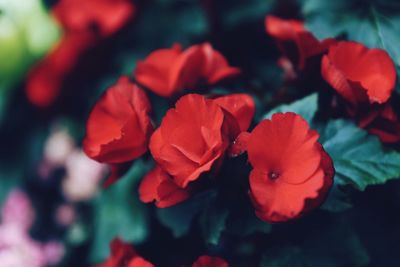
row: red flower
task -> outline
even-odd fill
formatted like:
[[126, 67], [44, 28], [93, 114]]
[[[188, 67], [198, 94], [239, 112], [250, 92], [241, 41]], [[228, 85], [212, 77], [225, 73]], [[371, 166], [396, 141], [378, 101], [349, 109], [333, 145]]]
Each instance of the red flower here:
[[161, 167], [157, 166], [147, 174], [143, 179], [139, 187], [139, 197], [141, 201], [147, 203], [155, 201], [156, 206], [159, 208], [164, 208], [172, 206], [181, 202], [185, 200], [191, 196], [187, 189], [183, 189], [176, 185], [171, 176], [160, 168]]
[[131, 0], [87, 0], [83, 1], [79, 0], [60, 0], [52, 10], [54, 15], [67, 32], [90, 32], [94, 34], [98, 34], [102, 37], [106, 37], [117, 31], [124, 26], [129, 19], [131, 19], [135, 11], [135, 6], [133, 5]]
[[[248, 105], [250, 101], [247, 97], [240, 97], [240, 95], [234, 95], [232, 101], [220, 100], [225, 106], [221, 107], [216, 100], [207, 99], [200, 95], [192, 94], [184, 96], [176, 102], [175, 108], [169, 110], [163, 119], [160, 126], [153, 134], [150, 141], [150, 150], [154, 158], [162, 169], [172, 176], [175, 183], [180, 187], [185, 188], [189, 182], [196, 180], [202, 173], [210, 171], [214, 165], [218, 165], [222, 159], [226, 150], [239, 132], [239, 123], [243, 125], [248, 125], [249, 113], [246, 108], [242, 108], [239, 103], [242, 98], [244, 107], [248, 106], [250, 110], [255, 104]], [[231, 134], [233, 130], [235, 130], [235, 134]], [[232, 114], [228, 111], [235, 112]], [[232, 107], [229, 105], [237, 105]]]
[[91, 112], [87, 121], [86, 130], [86, 134], [83, 141], [83, 148], [86, 154], [91, 158], [97, 161], [105, 163], [112, 164], [112, 174], [106, 183], [108, 185], [117, 180], [126, 169], [122, 163], [126, 163], [139, 157], [147, 151], [149, 139], [153, 129], [149, 115], [151, 108], [149, 101], [145, 93], [139, 87], [129, 82], [128, 77], [121, 77], [116, 84], [109, 88], [98, 101]]
[[138, 87], [134, 84], [130, 83], [128, 77], [121, 77], [115, 85], [108, 89], [95, 105], [89, 116], [86, 127], [86, 134], [83, 143], [84, 150], [88, 156], [100, 162], [111, 163], [121, 163], [135, 159], [144, 154], [147, 150], [148, 141], [153, 129], [149, 115], [151, 108], [149, 101], [145, 93]]
[[54, 103], [59, 94], [66, 79], [79, 61], [80, 57], [91, 48], [97, 44], [101, 39], [109, 36], [124, 26], [135, 13], [135, 7], [130, 0], [62, 0], [57, 2], [52, 11], [56, 20], [60, 22], [65, 31], [64, 35], [56, 46], [50, 51], [48, 55], [31, 70], [28, 76], [26, 89], [28, 98], [31, 103], [40, 107], [47, 107]]
[[162, 121], [160, 126], [153, 134], [150, 141], [150, 150], [154, 158], [161, 167], [172, 176], [177, 185], [181, 187], [186, 187], [188, 183], [197, 179], [201, 174], [210, 170], [215, 163], [222, 158], [229, 144], [228, 137], [222, 131], [224, 120], [224, 113], [220, 107], [213, 101], [205, 98], [199, 95], [191, 94], [184, 96], [176, 102], [176, 106], [168, 111]]
[[120, 239], [117, 238], [112, 241], [110, 245], [111, 249], [111, 256], [103, 263], [96, 267], [154, 267], [154, 265], [144, 259], [137, 254], [134, 248], [130, 245], [122, 242]]
[[249, 127], [255, 113], [255, 105], [254, 101], [252, 97], [246, 94], [232, 94], [228, 95], [222, 96], [215, 99], [214, 100], [217, 104], [227, 111], [232, 114], [238, 123], [241, 131], [246, 131]]
[[298, 217], [321, 204], [333, 182], [334, 170], [332, 160], [317, 141], [319, 136], [314, 130], [310, 130], [306, 121], [300, 116], [294, 113], [275, 113], [270, 120], [264, 120], [249, 134], [247, 146], [249, 161], [253, 167], [250, 176], [250, 195], [255, 207], [257, 216], [263, 220], [270, 222], [282, 222]]
[[152, 52], [144, 61], [138, 62], [137, 67], [134, 74], [137, 81], [155, 93], [164, 97], [168, 97], [173, 95], [184, 89], [192, 89], [204, 85], [213, 85], [225, 79], [230, 78], [239, 74], [241, 70], [229, 66], [227, 61], [220, 53], [213, 49], [209, 43], [192, 46], [184, 51], [182, 51], [182, 47], [178, 44], [173, 45], [171, 48], [161, 49]]
[[322, 58], [322, 76], [342, 97], [354, 107], [360, 104], [371, 103], [377, 103], [381, 104], [386, 102], [390, 97], [395, 85], [396, 77], [396, 70], [393, 62], [387, 53], [381, 49], [370, 49], [359, 43], [348, 41], [341, 41], [329, 48], [329, 53]]
[[39, 107], [46, 107], [51, 105], [55, 101], [59, 94], [64, 81], [65, 81], [67, 74], [71, 72], [71, 71], [77, 63], [82, 53], [92, 41], [91, 36], [84, 34], [79, 33], [75, 34], [70, 34], [63, 37], [53, 50], [28, 73], [26, 92], [28, 98], [31, 103]]
[[[285, 59], [289, 59], [290, 62], [301, 70], [305, 67], [307, 59], [321, 54], [327, 50], [327, 48], [335, 41], [332, 39], [326, 39], [321, 42], [316, 39], [313, 34], [306, 30], [302, 21], [281, 19], [274, 16], [266, 16], [265, 23], [266, 32], [274, 38], [277, 42], [278, 47], [284, 55]], [[281, 59], [280, 62], [285, 64], [289, 61]]]
[[229, 266], [227, 262], [223, 259], [218, 257], [202, 256], [201, 256], [193, 263], [192, 267], [227, 267]]
[[359, 127], [367, 129], [370, 133], [375, 135], [380, 138], [381, 142], [388, 143], [395, 143], [400, 141], [400, 123], [397, 115], [390, 104], [385, 104], [383, 105], [371, 106], [369, 111], [365, 112], [364, 116], [358, 119], [358, 123]]

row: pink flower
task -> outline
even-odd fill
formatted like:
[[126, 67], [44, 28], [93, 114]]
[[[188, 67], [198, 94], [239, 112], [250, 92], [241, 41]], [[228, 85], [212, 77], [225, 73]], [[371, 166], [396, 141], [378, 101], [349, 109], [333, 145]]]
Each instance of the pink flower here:
[[74, 201], [85, 201], [93, 198], [97, 191], [101, 179], [105, 173], [105, 166], [97, 162], [92, 160], [86, 156], [81, 150], [76, 150], [68, 156], [65, 167], [66, 169], [66, 176], [63, 182], [62, 186], [64, 194], [69, 200]]
[[33, 223], [35, 215], [30, 201], [28, 197], [24, 192], [17, 190], [10, 192], [1, 210], [1, 218], [2, 224], [11, 224], [22, 229], [29, 229]]

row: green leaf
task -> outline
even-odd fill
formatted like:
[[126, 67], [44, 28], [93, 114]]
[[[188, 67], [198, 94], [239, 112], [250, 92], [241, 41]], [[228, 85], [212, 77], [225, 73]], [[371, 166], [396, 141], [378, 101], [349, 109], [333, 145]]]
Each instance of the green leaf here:
[[341, 212], [346, 210], [352, 207], [351, 201], [349, 199], [349, 195], [345, 192], [343, 191], [341, 186], [338, 185], [338, 181], [336, 180], [335, 180], [333, 185], [327, 197], [327, 198], [321, 207], [321, 209], [326, 210], [332, 212]]
[[274, 113], [281, 112], [292, 112], [296, 113], [300, 115], [307, 121], [311, 123], [313, 119], [318, 108], [318, 97], [317, 93], [314, 93], [310, 95], [292, 103], [279, 106], [273, 109], [264, 116], [264, 119], [268, 119], [271, 118]]
[[229, 214], [229, 210], [219, 207], [217, 202], [210, 202], [203, 211], [200, 218], [200, 225], [203, 233], [204, 239], [208, 244], [217, 245], [219, 242], [220, 237], [226, 226], [226, 221]]
[[350, 121], [344, 120], [333, 120], [328, 123], [324, 130], [320, 131], [321, 137], [321, 141], [325, 149], [333, 159], [336, 172], [335, 179], [339, 185], [345, 185], [350, 184], [359, 190], [363, 190], [369, 185], [382, 184], [391, 179], [399, 178], [400, 174], [400, 154], [392, 150], [384, 148], [377, 137], [370, 135], [364, 130], [359, 128]]
[[306, 22], [307, 27], [320, 39], [337, 36], [340, 34], [345, 34], [347, 39], [356, 41], [362, 43], [371, 48], [375, 47], [384, 49], [389, 53], [397, 66], [400, 66], [400, 51], [397, 46], [400, 42], [400, 15], [392, 10], [399, 10], [400, 4], [387, 1], [352, 1], [342, 0], [332, 1], [304, 0], [302, 9]]
[[148, 168], [140, 160], [135, 162], [133, 166], [121, 180], [101, 192], [95, 200], [95, 216], [94, 237], [93, 244], [91, 248], [90, 257], [91, 262], [98, 262], [104, 260], [109, 254], [109, 242], [115, 237], [119, 236], [125, 241], [137, 243], [143, 241], [148, 236], [147, 221], [147, 214], [144, 205], [139, 201], [135, 186], [137, 182]]
[[181, 237], [188, 233], [191, 225], [194, 218], [200, 211], [203, 208], [210, 202], [214, 199], [216, 195], [215, 191], [210, 190], [199, 194], [186, 201], [174, 206], [167, 208], [157, 209], [157, 216], [162, 224], [170, 229], [175, 238]]
[[263, 19], [267, 13], [269, 13], [272, 8], [274, 1], [270, 0], [246, 0], [232, 1], [226, 0], [222, 2], [222, 6], [221, 10], [225, 11], [222, 14], [224, 25], [232, 28], [236, 27], [242, 23], [247, 23], [252, 20]]

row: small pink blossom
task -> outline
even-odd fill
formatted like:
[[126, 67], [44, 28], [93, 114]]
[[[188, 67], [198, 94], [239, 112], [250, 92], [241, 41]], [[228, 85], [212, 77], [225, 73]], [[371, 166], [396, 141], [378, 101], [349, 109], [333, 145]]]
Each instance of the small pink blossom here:
[[29, 229], [33, 223], [35, 215], [30, 201], [28, 197], [24, 192], [17, 190], [10, 192], [1, 210], [1, 218], [2, 224], [12, 224], [23, 229]]
[[68, 156], [65, 167], [66, 169], [66, 176], [63, 182], [62, 188], [65, 195], [69, 200], [74, 201], [86, 201], [94, 197], [96, 193], [99, 186], [100, 181], [104, 175], [106, 170], [105, 166], [90, 159], [80, 150], [76, 150]]

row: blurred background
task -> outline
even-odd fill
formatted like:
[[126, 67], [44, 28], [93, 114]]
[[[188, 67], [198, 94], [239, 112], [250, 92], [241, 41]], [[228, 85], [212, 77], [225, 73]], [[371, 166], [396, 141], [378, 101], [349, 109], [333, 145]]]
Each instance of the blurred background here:
[[[123, 74], [131, 75], [137, 62], [156, 49], [168, 47], [177, 42], [186, 47], [192, 44], [208, 41], [228, 59], [231, 65], [240, 67], [244, 74], [235, 86], [243, 88], [256, 96], [264, 112], [276, 104], [270, 101], [271, 95], [283, 86], [282, 72], [276, 63], [280, 55], [272, 39], [265, 34], [264, 19], [268, 13], [288, 18], [304, 19], [310, 9], [317, 7], [336, 15], [338, 6], [347, 10], [340, 18], [330, 17], [334, 23], [320, 23], [318, 17], [310, 22], [310, 27], [318, 32], [318, 36], [339, 34], [336, 23], [365, 23], [363, 9], [372, 2], [397, 21], [400, 17], [398, 1], [339, 1], [334, 7], [325, 1], [257, 0], [90, 0], [0, 0], [0, 258], [0, 267], [91, 266], [104, 260], [109, 254], [109, 241], [118, 235], [133, 243], [140, 253], [158, 266], [178, 266], [182, 263], [189, 263], [206, 249], [195, 228], [186, 237], [177, 238], [153, 216], [152, 208], [139, 202], [137, 194], [137, 183], [151, 166], [144, 160], [137, 160], [122, 181], [105, 190], [100, 185], [109, 172], [108, 168], [87, 158], [81, 148], [86, 119], [91, 108], [101, 94]], [[351, 192], [352, 204], [335, 213], [317, 212], [295, 226], [279, 225], [272, 235], [260, 234], [242, 238], [226, 235], [219, 246], [211, 248], [239, 266], [256, 266], [262, 258], [264, 266], [399, 266], [398, 253], [400, 249], [400, 181], [392, 181], [384, 185], [370, 187], [364, 192]], [[289, 101], [293, 97], [289, 95], [284, 101]]]

